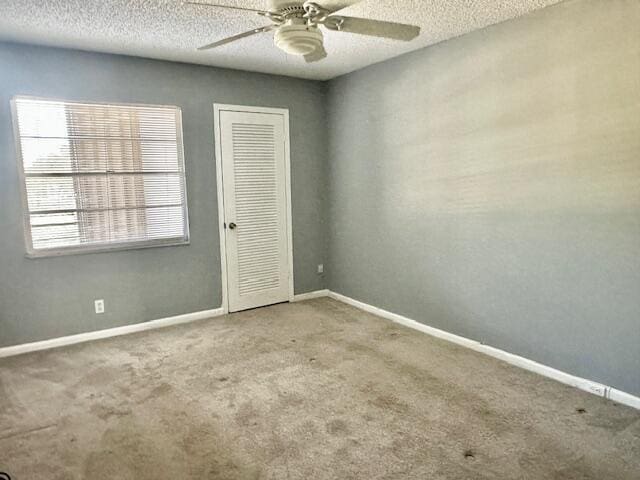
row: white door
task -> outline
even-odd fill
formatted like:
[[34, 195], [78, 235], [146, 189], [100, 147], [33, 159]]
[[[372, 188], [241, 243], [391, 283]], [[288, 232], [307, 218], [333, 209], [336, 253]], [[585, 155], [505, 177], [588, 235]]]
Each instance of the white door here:
[[262, 113], [242, 111], [218, 110], [218, 121], [224, 208], [224, 235], [226, 255], [227, 289], [228, 307], [231, 312], [287, 301], [289, 297], [289, 252], [287, 212], [286, 136], [284, 113]]

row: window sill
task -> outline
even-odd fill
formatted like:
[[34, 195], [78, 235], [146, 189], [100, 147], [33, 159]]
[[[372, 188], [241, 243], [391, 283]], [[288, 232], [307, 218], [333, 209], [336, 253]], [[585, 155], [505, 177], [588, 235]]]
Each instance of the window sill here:
[[151, 248], [177, 246], [183, 246], [190, 245], [190, 239], [174, 239], [150, 242], [137, 243], [139, 242], [129, 243], [113, 244], [101, 246], [79, 247], [66, 247], [62, 248], [37, 250], [25, 253], [25, 257], [29, 259], [35, 259], [56, 257], [74, 255], [78, 255], [115, 252], [119, 251], [145, 249]]

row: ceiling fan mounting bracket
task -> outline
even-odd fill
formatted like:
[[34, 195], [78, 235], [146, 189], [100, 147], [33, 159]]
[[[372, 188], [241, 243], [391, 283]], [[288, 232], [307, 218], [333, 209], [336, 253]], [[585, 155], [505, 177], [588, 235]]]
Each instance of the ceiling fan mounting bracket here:
[[325, 22], [329, 16], [331, 12], [314, 2], [308, 1], [301, 6], [304, 10], [304, 17], [315, 24], [321, 24]]
[[331, 30], [342, 31], [345, 20], [343, 17], [337, 16], [331, 16], [326, 19], [323, 23], [323, 25], [327, 28]]

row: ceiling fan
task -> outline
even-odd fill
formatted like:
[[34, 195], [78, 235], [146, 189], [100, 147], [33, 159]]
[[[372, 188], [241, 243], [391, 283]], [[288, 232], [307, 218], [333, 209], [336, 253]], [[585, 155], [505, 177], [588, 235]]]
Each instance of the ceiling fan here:
[[199, 47], [198, 50], [208, 50], [257, 34], [275, 30], [274, 41], [276, 46], [289, 54], [301, 56], [309, 63], [321, 60], [328, 56], [323, 44], [323, 36], [320, 26], [332, 31], [353, 33], [404, 41], [410, 41], [419, 35], [421, 27], [410, 25], [339, 15], [334, 14], [361, 0], [319, 0], [320, 3], [311, 1], [270, 0], [270, 10], [262, 10], [219, 4], [185, 0], [185, 4], [209, 7], [223, 8], [254, 13], [271, 20], [272, 24], [261, 27]]

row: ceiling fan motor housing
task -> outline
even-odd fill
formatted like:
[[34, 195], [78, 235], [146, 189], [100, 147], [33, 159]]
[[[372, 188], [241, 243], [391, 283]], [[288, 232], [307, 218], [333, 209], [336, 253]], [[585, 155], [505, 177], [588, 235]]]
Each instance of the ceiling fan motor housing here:
[[303, 0], [269, 0], [268, 5], [270, 11], [276, 11], [290, 7], [295, 7], [302, 8]]
[[322, 47], [323, 43], [323, 35], [317, 26], [312, 26], [308, 25], [301, 19], [292, 19], [277, 29], [274, 36], [274, 40], [277, 47], [286, 52], [293, 55], [307, 55]]

